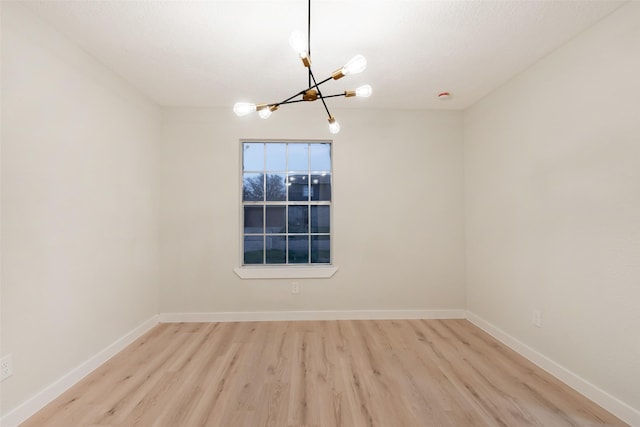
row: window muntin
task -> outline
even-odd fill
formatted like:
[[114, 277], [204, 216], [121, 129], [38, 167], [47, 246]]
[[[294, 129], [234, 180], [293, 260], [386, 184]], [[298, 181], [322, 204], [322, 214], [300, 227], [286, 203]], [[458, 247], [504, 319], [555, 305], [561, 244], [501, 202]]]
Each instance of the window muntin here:
[[331, 142], [255, 142], [242, 143], [243, 260], [243, 265], [302, 265], [331, 264], [331, 219], [332, 173]]

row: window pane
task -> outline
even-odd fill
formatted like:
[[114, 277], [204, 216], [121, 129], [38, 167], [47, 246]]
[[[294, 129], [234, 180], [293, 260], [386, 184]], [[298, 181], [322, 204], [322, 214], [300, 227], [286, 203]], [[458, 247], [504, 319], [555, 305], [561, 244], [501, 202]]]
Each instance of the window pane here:
[[285, 206], [266, 206], [266, 233], [286, 233], [285, 222]]
[[245, 173], [243, 176], [243, 201], [264, 201], [264, 175], [257, 173]]
[[311, 233], [330, 233], [330, 206], [311, 206]]
[[318, 201], [331, 201], [331, 173], [323, 173], [316, 175], [311, 175], [311, 200]]
[[292, 236], [288, 238], [289, 251], [288, 262], [291, 263], [309, 263], [309, 257], [308, 236]]
[[266, 174], [266, 201], [284, 201], [286, 197], [286, 176], [283, 174]]
[[308, 224], [308, 206], [288, 206], [288, 233], [309, 233]]
[[302, 173], [294, 174], [288, 174], [288, 180], [287, 184], [289, 200], [292, 201], [309, 201], [309, 190], [308, 175]]
[[330, 263], [330, 236], [311, 236], [311, 263]]
[[263, 233], [263, 206], [245, 206], [244, 211], [244, 234], [250, 234]]
[[243, 171], [260, 171], [264, 170], [264, 143], [243, 143]]
[[330, 144], [326, 143], [324, 144], [310, 144], [310, 170], [315, 171], [331, 171], [331, 148]]
[[288, 171], [293, 171], [300, 170], [305, 171], [309, 170], [308, 144], [288, 144], [288, 163], [287, 167]]
[[266, 236], [266, 264], [286, 264], [286, 236]]
[[244, 241], [244, 264], [263, 264], [263, 253], [264, 245], [262, 236], [245, 236]]
[[281, 144], [268, 143], [266, 146], [266, 171], [286, 171], [286, 144]]

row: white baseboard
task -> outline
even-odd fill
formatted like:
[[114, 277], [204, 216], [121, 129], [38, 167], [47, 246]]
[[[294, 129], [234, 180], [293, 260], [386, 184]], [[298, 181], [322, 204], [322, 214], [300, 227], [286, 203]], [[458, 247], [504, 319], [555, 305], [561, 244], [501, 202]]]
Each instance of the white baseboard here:
[[77, 367], [8, 413], [0, 419], [0, 426], [5, 427], [13, 427], [17, 426], [36, 413], [45, 406], [96, 369], [127, 346], [150, 330], [158, 324], [158, 316], [155, 315], [149, 319]]
[[495, 326], [474, 313], [467, 311], [466, 318], [472, 323], [527, 359], [535, 364], [572, 388], [632, 426], [640, 426], [640, 412], [629, 405], [623, 402], [574, 373]]
[[160, 313], [158, 322], [165, 323], [188, 322], [230, 322], [253, 321], [280, 321], [303, 320], [374, 320], [397, 319], [463, 319], [467, 316], [465, 310], [459, 309], [447, 309], [443, 310], [372, 310], [338, 311], [276, 311], [254, 312], [223, 312], [201, 313]]

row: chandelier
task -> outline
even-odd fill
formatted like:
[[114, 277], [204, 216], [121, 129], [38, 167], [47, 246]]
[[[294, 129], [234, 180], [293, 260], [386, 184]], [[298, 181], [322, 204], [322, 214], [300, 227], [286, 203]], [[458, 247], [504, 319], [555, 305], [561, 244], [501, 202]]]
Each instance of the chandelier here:
[[319, 87], [330, 80], [337, 80], [347, 75], [360, 73], [366, 68], [367, 62], [364, 56], [358, 54], [324, 80], [317, 81], [311, 68], [311, 45], [310, 41], [311, 29], [311, 0], [308, 0], [308, 29], [306, 38], [302, 32], [294, 31], [288, 40], [291, 47], [299, 56], [304, 66], [308, 71], [308, 87], [281, 101], [276, 103], [257, 104], [242, 102], [235, 103], [233, 110], [237, 116], [244, 116], [256, 111], [261, 118], [266, 119], [282, 105], [303, 102], [310, 102], [320, 99], [328, 116], [329, 129], [334, 135], [340, 131], [340, 125], [329, 111], [325, 99], [336, 97], [369, 97], [372, 93], [371, 85], [364, 85], [352, 90], [347, 90], [342, 93], [330, 95], [324, 95]]

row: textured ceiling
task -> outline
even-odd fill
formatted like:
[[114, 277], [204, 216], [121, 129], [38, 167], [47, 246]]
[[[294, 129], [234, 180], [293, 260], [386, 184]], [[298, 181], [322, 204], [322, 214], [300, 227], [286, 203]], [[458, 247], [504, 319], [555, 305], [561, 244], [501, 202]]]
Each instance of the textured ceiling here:
[[[324, 78], [358, 52], [368, 58], [368, 67], [363, 73], [327, 83], [322, 90], [334, 94], [369, 82], [375, 93], [369, 100], [333, 100], [335, 107], [362, 106], [373, 108], [424, 109], [465, 109], [527, 67], [619, 7], [623, 1], [459, 1], [349, 0], [335, 1], [313, 0], [311, 33], [313, 69], [317, 78]], [[237, 101], [277, 102], [302, 89], [307, 83], [306, 71], [287, 43], [290, 32], [296, 29], [306, 32], [307, 0], [272, 1], [22, 1], [34, 12], [154, 101], [163, 106], [230, 107]], [[436, 95], [445, 89], [453, 94], [448, 101], [437, 100]]]

